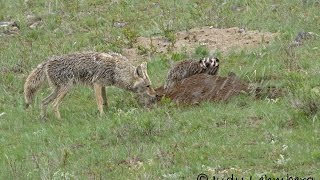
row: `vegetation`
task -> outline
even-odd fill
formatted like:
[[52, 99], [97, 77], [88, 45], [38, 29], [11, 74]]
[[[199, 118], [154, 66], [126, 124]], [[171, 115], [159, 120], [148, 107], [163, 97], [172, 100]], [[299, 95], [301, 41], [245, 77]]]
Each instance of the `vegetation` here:
[[[20, 26], [20, 32], [15, 36], [0, 36], [0, 179], [196, 179], [198, 174], [204, 173], [211, 177], [228, 177], [232, 175], [247, 178], [251, 176], [257, 179], [265, 175], [269, 177], [284, 177], [291, 176], [320, 178], [320, 121], [320, 42], [317, 34], [320, 34], [320, 2], [316, 0], [255, 1], [251, 0], [224, 1], [194, 0], [175, 0], [171, 1], [115, 0], [110, 1], [96, 0], [77, 1], [49, 0], [17, 0], [15, 1], [1, 1], [0, 12], [0, 21], [16, 20]], [[246, 81], [279, 87], [285, 92], [283, 97], [273, 100], [267, 99], [257, 100], [248, 96], [239, 96], [226, 103], [204, 103], [195, 107], [179, 107], [165, 99], [153, 109], [144, 109], [136, 103], [134, 94], [112, 87], [108, 89], [109, 110], [104, 117], [99, 117], [93, 93], [90, 88], [78, 87], [64, 99], [60, 109], [63, 120], [56, 120], [50, 110], [48, 122], [43, 123], [39, 121], [39, 107], [41, 100], [51, 91], [44, 87], [38, 94], [34, 108], [24, 111], [23, 84], [30, 71], [49, 56], [88, 50], [121, 52], [123, 48], [131, 48], [139, 36], [161, 35], [168, 38], [171, 43], [175, 41], [175, 32], [201, 26], [212, 26], [217, 28], [242, 27], [251, 30], [269, 31], [279, 33], [278, 39], [267, 46], [219, 55], [221, 60], [220, 75], [226, 75], [231, 70]], [[169, 54], [156, 54], [149, 59], [149, 75], [155, 88], [162, 85], [169, 67], [169, 57], [176, 61], [188, 56], [177, 51]], [[288, 52], [288, 47], [299, 32], [315, 32], [314, 36]], [[33, 15], [42, 19], [39, 25], [34, 28], [29, 28], [27, 15]], [[209, 52], [201, 46], [194, 51], [194, 57], [201, 57]], [[142, 53], [146, 53], [147, 49], [141, 48]]]

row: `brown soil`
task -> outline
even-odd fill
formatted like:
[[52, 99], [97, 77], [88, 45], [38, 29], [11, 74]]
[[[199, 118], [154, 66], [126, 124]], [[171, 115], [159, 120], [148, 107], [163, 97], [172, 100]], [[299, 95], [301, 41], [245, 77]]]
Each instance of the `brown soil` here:
[[[152, 53], [166, 53], [170, 50], [177, 52], [183, 52], [189, 54], [194, 52], [196, 47], [202, 45], [208, 48], [212, 52], [218, 51], [224, 53], [226, 53], [231, 50], [240, 51], [238, 50], [248, 49], [256, 47], [267, 44], [274, 39], [277, 35], [276, 33], [253, 31], [247, 31], [243, 29], [236, 27], [224, 29], [218, 29], [210, 27], [203, 27], [199, 28], [196, 28], [185, 31], [178, 32], [174, 35], [175, 39], [175, 43], [169, 41], [168, 38], [156, 36], [152, 37], [138, 37], [136, 42], [133, 46], [133, 48], [123, 50], [125, 55], [134, 60], [141, 60], [142, 57]], [[143, 53], [137, 49], [142, 48], [147, 50], [147, 53]]]
[[192, 76], [181, 81], [167, 91], [166, 91], [161, 87], [155, 90], [160, 100], [164, 96], [168, 97], [175, 102], [179, 104], [197, 104], [203, 101], [226, 101], [231, 97], [243, 93], [249, 93], [249, 84], [242, 81], [238, 79], [235, 75], [231, 75], [227, 77], [215, 76], [210, 75], [206, 74], [198, 74], [193, 76]]
[[242, 94], [252, 95], [257, 98], [276, 98], [282, 95], [281, 89], [276, 88], [272, 87], [268, 87], [264, 89], [252, 87], [247, 82], [240, 80], [235, 74], [231, 73], [228, 77], [223, 77], [215, 75], [201, 74], [194, 75], [179, 82], [175, 86], [171, 88], [166, 91], [163, 88], [163, 86], [156, 89], [158, 100], [160, 101], [164, 96], [171, 99], [174, 102], [178, 104], [193, 105], [198, 104], [204, 101], [227, 101], [232, 97], [237, 95]]

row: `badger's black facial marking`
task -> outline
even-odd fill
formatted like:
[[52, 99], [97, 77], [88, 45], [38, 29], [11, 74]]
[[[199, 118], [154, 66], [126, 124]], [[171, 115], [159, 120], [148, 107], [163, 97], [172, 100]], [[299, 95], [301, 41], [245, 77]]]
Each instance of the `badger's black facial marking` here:
[[210, 67], [210, 63], [206, 63], [206, 67], [209, 68]]
[[214, 64], [212, 65], [218, 67], [219, 65], [219, 59], [215, 57], [214, 60]]
[[199, 62], [200, 67], [206, 69], [208, 67], [206, 63], [206, 59], [200, 59]]

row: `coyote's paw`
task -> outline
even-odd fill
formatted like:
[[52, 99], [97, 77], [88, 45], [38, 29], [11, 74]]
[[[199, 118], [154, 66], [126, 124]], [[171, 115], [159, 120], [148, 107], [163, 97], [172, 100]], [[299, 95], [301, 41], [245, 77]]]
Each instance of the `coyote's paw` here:
[[42, 116], [42, 114], [39, 119], [40, 119], [41, 122], [45, 122], [49, 119], [45, 116]]

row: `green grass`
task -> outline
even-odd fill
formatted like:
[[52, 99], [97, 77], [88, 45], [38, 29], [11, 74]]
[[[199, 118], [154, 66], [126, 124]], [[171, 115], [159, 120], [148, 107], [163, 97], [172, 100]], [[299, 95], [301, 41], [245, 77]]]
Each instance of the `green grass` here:
[[[0, 179], [196, 179], [198, 174], [205, 173], [212, 177], [228, 177], [232, 174], [246, 178], [252, 176], [258, 179], [265, 174], [271, 177], [284, 177], [288, 175], [302, 177], [312, 176], [317, 180], [320, 176], [320, 136], [319, 132], [320, 98], [320, 42], [318, 37], [305, 41], [302, 46], [295, 48], [292, 55], [286, 54], [286, 48], [299, 31], [311, 31], [320, 35], [320, 2], [315, 0], [301, 1], [296, 0], [275, 2], [271, 0], [262, 1], [244, 0], [231, 1], [181, 0], [153, 2], [139, 0], [133, 1], [125, 0], [114, 3], [101, 0], [73, 1], [25, 1], [1, 1], [0, 12], [0, 20], [6, 20], [10, 17], [21, 25], [19, 35], [11, 37], [0, 37], [0, 145]], [[116, 88], [107, 88], [110, 108], [104, 117], [99, 117], [92, 89], [82, 87], [78, 87], [64, 99], [60, 109], [63, 120], [54, 119], [53, 112], [49, 111], [49, 121], [43, 124], [39, 120], [39, 103], [49, 93], [49, 89], [43, 88], [38, 94], [34, 108], [24, 111], [23, 107], [23, 83], [30, 70], [50, 56], [72, 52], [89, 50], [121, 52], [123, 48], [131, 47], [137, 36], [146, 36], [161, 35], [174, 40], [173, 32], [208, 25], [219, 28], [239, 26], [252, 30], [279, 32], [279, 39], [267, 46], [225, 55], [220, 54], [221, 63], [220, 74], [225, 76], [230, 70], [239, 75], [241, 79], [252, 82], [262, 82], [283, 88], [286, 94], [275, 102], [266, 99], [255, 100], [251, 97], [242, 96], [233, 98], [229, 103], [204, 103], [195, 107], [179, 107], [167, 101], [150, 110], [143, 109], [137, 105], [133, 94]], [[157, 54], [150, 59], [148, 67], [149, 75], [155, 87], [163, 84], [169, 67], [168, 59], [181, 60], [187, 55], [177, 52], [171, 52], [166, 55]], [[26, 17], [29, 13], [42, 17], [42, 24], [35, 29], [27, 28]], [[194, 57], [206, 55], [207, 49], [200, 47], [194, 51]], [[114, 27], [113, 22], [128, 22], [125, 28]], [[22, 68], [22, 74], [11, 70], [17, 67]], [[221, 174], [224, 168], [226, 174]]]

